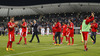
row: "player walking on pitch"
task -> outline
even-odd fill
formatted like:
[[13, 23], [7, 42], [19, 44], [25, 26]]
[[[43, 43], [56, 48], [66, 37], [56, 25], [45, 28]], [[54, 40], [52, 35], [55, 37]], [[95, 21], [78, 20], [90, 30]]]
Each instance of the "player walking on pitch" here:
[[92, 30], [91, 35], [91, 39], [93, 40], [93, 44], [97, 43], [96, 42], [96, 34], [98, 26], [98, 23], [97, 25], [96, 20], [93, 20], [93, 23], [91, 23], [91, 32]]
[[84, 51], [87, 51], [88, 50], [87, 46], [88, 34], [90, 27], [90, 22], [94, 20], [94, 12], [93, 14], [92, 12], [90, 17], [86, 16], [82, 23], [82, 31], [84, 42]]
[[26, 39], [27, 29], [27, 22], [26, 24], [25, 19], [22, 19], [23, 24], [21, 24], [22, 30], [19, 42], [15, 44], [20, 44], [20, 43], [22, 39], [23, 36], [24, 38], [25, 43], [23, 44], [28, 44], [26, 43]]
[[[15, 49], [12, 49], [12, 44], [15, 40], [14, 31], [15, 33], [15, 28], [13, 27], [17, 27], [15, 26], [19, 23], [17, 22], [14, 23], [14, 17], [11, 17], [10, 19], [10, 23], [9, 21], [7, 25], [8, 27], [8, 41], [6, 51], [10, 50], [13, 51]], [[10, 45], [10, 49], [8, 49], [9, 47]]]

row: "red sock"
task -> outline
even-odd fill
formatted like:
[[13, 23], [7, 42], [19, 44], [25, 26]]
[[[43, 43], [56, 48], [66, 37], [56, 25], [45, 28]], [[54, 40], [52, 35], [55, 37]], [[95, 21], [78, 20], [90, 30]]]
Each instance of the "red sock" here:
[[12, 48], [12, 42], [10, 42], [10, 48]]
[[26, 38], [24, 38], [25, 43], [26, 45]]
[[7, 49], [9, 47], [10, 43], [10, 41], [8, 41], [7, 45]]
[[66, 36], [66, 40], [67, 42], [67, 38]]
[[21, 36], [19, 42], [20, 43], [22, 39], [22, 38]]
[[53, 39], [54, 41], [54, 37], [53, 35]]
[[70, 37], [68, 37], [68, 41], [70, 44]]
[[87, 47], [85, 44], [84, 47], [85, 51]]
[[72, 38], [72, 44], [74, 44], [74, 38]]
[[61, 43], [63, 40], [63, 36], [61, 39]]

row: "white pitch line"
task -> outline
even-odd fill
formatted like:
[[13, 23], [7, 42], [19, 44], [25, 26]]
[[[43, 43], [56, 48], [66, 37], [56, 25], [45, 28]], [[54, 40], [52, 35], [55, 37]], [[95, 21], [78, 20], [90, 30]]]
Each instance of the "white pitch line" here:
[[[62, 47], [57, 47], [46, 49], [38, 50], [25, 52], [13, 54], [5, 55], [3, 56], [7, 56], [18, 55], [23, 54], [26, 53], [24, 54], [29, 53], [41, 51], [44, 51], [53, 49], [58, 48], [68, 47], [69, 46], [64, 46]], [[73, 45], [78, 45], [76, 44], [75, 44]]]
[[[29, 53], [41, 51], [49, 50], [57, 48], [63, 48], [61, 47], [57, 47], [53, 48], [45, 49], [33, 51], [24, 52], [15, 54], [3, 55], [6, 56], [18, 55], [26, 53]], [[65, 46], [64, 45], [64, 47], [65, 47]]]

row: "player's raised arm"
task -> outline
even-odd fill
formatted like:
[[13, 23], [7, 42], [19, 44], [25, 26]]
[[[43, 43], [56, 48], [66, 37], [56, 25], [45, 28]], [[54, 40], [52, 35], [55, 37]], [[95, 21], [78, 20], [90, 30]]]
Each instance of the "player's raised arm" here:
[[94, 13], [92, 11], [90, 18], [89, 16], [89, 20], [88, 18], [85, 23], [88, 24], [92, 21], [94, 20]]

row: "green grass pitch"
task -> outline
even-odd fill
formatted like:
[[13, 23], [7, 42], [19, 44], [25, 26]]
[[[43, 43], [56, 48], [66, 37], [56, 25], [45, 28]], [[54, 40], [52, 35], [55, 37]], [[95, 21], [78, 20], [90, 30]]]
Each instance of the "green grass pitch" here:
[[32, 43], [30, 43], [28, 42], [31, 38], [32, 35], [28, 35], [27, 37], [27, 45], [24, 45], [24, 40], [23, 38], [20, 45], [15, 44], [19, 41], [20, 36], [19, 38], [19, 36], [15, 36], [15, 42], [13, 44], [13, 49], [15, 49], [15, 51], [8, 51], [8, 53], [5, 49], [7, 44], [8, 38], [8, 36], [3, 36], [5, 37], [1, 36], [0, 37], [0, 56], [100, 56], [100, 35], [97, 35], [97, 42], [94, 46], [90, 37], [88, 39], [88, 49], [90, 49], [86, 52], [83, 51], [84, 49], [83, 43], [81, 43], [81, 38], [79, 34], [75, 34], [74, 37], [75, 41], [75, 45], [71, 46], [67, 46], [67, 43], [65, 41], [65, 37], [63, 41], [63, 42], [64, 43], [59, 46], [55, 46], [52, 44], [53, 42], [52, 38], [54, 37], [52, 35], [46, 36], [47, 35], [43, 36], [39, 35], [40, 39], [40, 43], [37, 43], [37, 39], [35, 37]]

